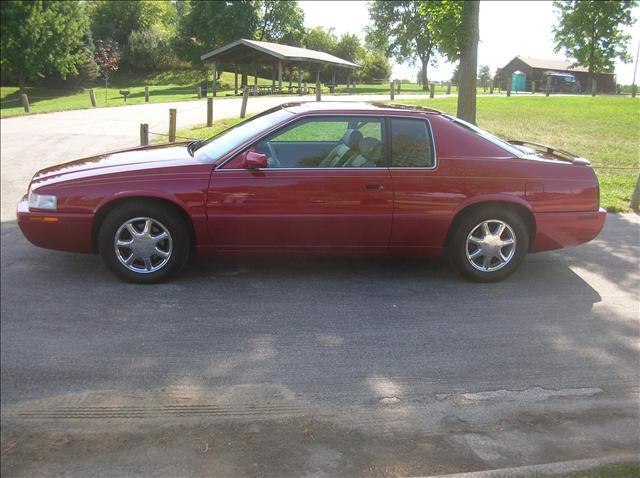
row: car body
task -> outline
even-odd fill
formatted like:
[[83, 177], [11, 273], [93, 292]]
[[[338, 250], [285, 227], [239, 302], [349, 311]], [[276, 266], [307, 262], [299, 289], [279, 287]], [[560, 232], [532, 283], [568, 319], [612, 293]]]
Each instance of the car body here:
[[[603, 228], [606, 212], [599, 208], [599, 184], [588, 161], [560, 150], [531, 143], [502, 141], [469, 124], [435, 110], [406, 106], [345, 102], [288, 103], [265, 112], [206, 141], [141, 147], [99, 155], [37, 171], [17, 209], [18, 224], [26, 237], [36, 246], [73, 252], [101, 252], [114, 272], [129, 281], [156, 282], [170, 273], [155, 268], [161, 257], [148, 258], [151, 265], [133, 256], [152, 253], [153, 239], [168, 234], [173, 242], [164, 239], [160, 246], [163, 257], [181, 248], [180, 259], [169, 268], [178, 270], [190, 251], [202, 256], [296, 254], [438, 256], [453, 249], [458, 238], [465, 243], [465, 256], [482, 253], [475, 266], [467, 256], [467, 276], [477, 280], [499, 280], [514, 271], [508, 260], [498, 271], [491, 268], [517, 248], [500, 245], [518, 237], [519, 253], [545, 251], [584, 243], [594, 238]], [[477, 234], [460, 227], [472, 217], [478, 220]], [[188, 244], [177, 244], [171, 232], [179, 228]], [[116, 242], [133, 244], [135, 249], [118, 249]], [[166, 217], [167, 226], [147, 211]], [[126, 219], [142, 218], [125, 226]], [[127, 256], [137, 265], [125, 265]], [[112, 218], [122, 215], [121, 225]]]

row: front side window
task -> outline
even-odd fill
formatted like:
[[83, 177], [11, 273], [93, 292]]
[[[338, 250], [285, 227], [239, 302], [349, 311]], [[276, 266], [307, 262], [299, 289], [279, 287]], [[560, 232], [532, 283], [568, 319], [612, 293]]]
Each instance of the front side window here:
[[370, 117], [320, 117], [304, 118], [288, 126], [256, 144], [256, 150], [267, 155], [268, 168], [355, 168], [384, 166], [382, 142], [382, 119]]
[[391, 121], [391, 167], [434, 167], [434, 160], [429, 129], [426, 121], [417, 119], [393, 118]]

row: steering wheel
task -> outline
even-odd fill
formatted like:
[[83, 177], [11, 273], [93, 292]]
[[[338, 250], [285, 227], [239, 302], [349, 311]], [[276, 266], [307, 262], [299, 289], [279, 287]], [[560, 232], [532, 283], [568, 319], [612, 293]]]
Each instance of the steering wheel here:
[[272, 145], [270, 141], [267, 141], [266, 143], [269, 153], [267, 160], [268, 166], [270, 168], [276, 168], [281, 167], [281, 164], [276, 152]]

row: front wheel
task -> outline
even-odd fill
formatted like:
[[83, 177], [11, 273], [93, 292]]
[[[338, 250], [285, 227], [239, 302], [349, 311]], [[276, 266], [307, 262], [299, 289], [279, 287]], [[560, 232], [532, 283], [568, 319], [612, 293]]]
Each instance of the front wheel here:
[[116, 275], [127, 282], [142, 283], [156, 283], [165, 280], [178, 271], [185, 263], [189, 254], [189, 237], [186, 226], [179, 215], [155, 203], [124, 204], [112, 211], [106, 218], [100, 228], [98, 240], [99, 250], [107, 267]]
[[475, 211], [464, 216], [454, 231], [452, 253], [453, 263], [462, 275], [474, 281], [481, 282], [494, 282], [504, 279], [516, 271], [524, 259], [529, 248], [529, 235], [525, 224], [518, 215], [508, 210], [489, 208]]

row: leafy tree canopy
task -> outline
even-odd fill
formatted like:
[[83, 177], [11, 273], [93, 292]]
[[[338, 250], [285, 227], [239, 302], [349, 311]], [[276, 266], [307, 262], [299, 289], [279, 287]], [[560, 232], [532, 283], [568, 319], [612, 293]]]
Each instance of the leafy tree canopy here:
[[621, 27], [634, 25], [635, 21], [631, 14], [632, 8], [636, 6], [637, 2], [633, 0], [614, 1], [606, 0], [575, 0], [571, 1], [554, 1], [554, 5], [559, 15], [559, 23], [553, 29], [556, 52], [564, 50], [568, 56], [576, 59], [576, 65], [588, 67], [589, 73], [611, 71], [617, 58], [627, 63], [631, 58], [627, 50], [627, 44], [630, 39], [630, 35], [624, 33]]
[[293, 1], [265, 0], [259, 2], [259, 8], [261, 16], [260, 21], [260, 28], [256, 35], [256, 39], [296, 46], [301, 46], [303, 42], [305, 32], [304, 23], [304, 11]]
[[338, 39], [334, 32], [333, 28], [326, 29], [322, 27], [315, 27], [315, 28], [308, 30], [304, 39], [304, 45], [306, 48], [329, 53], [333, 53], [336, 49], [338, 43]]
[[490, 67], [487, 65], [480, 65], [479, 69], [478, 70], [478, 79], [482, 82], [488, 82], [491, 78], [491, 74]]
[[58, 73], [64, 78], [69, 75], [77, 74], [77, 64], [81, 61], [84, 51], [85, 35], [90, 21], [81, 2], [64, 2], [37, 0], [35, 1], [0, 1], [0, 65], [3, 75], [18, 81], [22, 91], [26, 82], [40, 78], [49, 73]]

